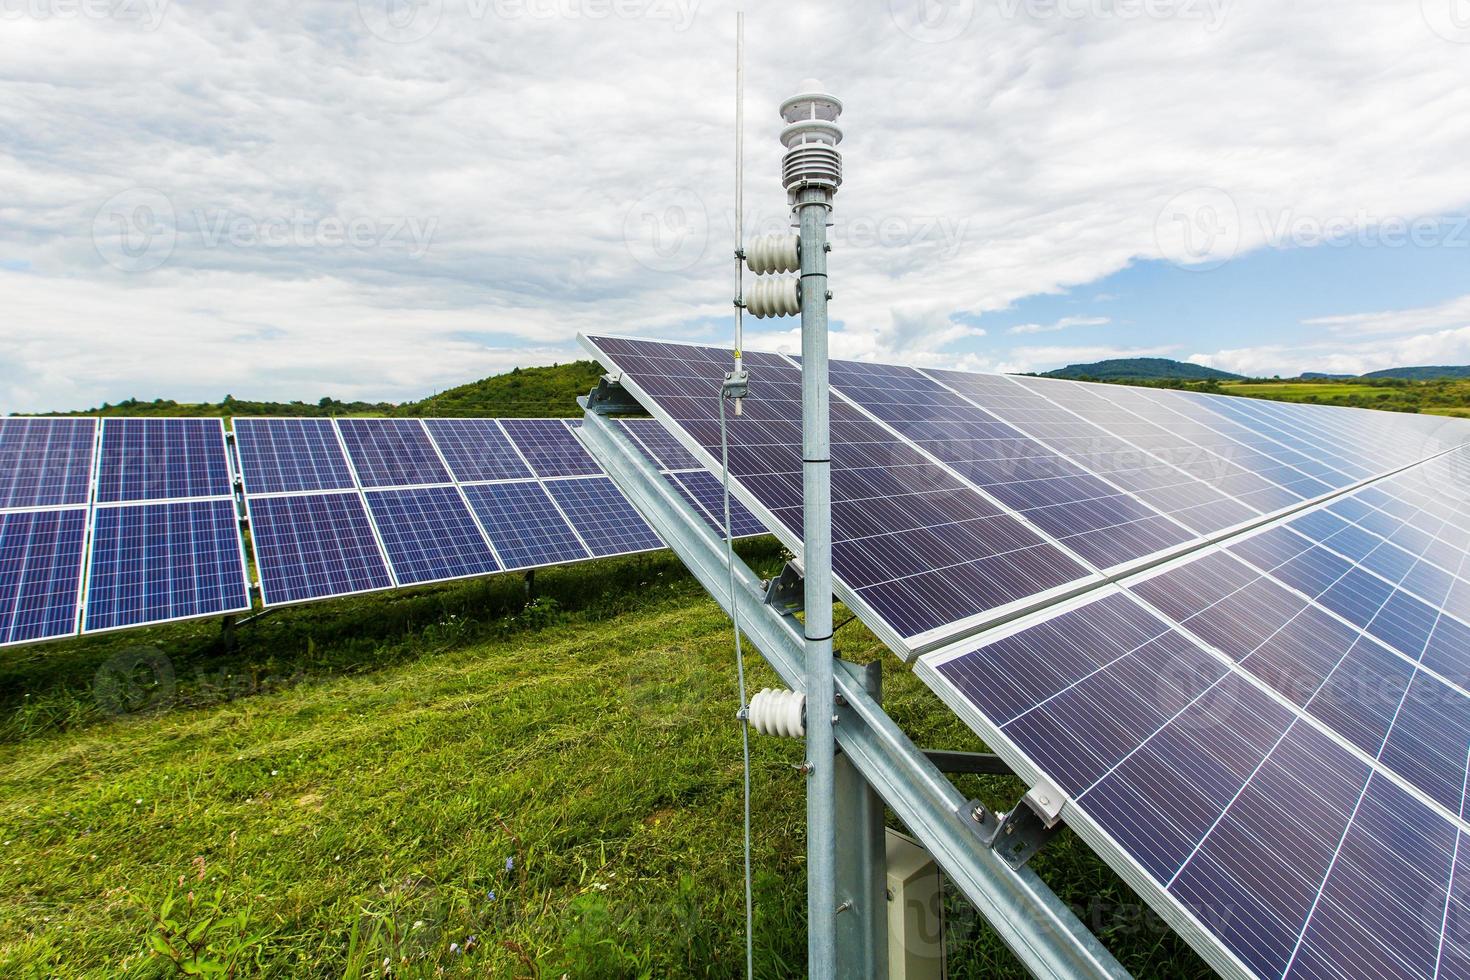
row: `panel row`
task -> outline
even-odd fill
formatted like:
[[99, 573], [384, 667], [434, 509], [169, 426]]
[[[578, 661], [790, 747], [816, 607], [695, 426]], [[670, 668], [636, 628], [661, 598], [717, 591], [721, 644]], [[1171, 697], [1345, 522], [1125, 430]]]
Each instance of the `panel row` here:
[[[233, 470], [222, 419], [58, 419], [2, 418], [0, 433], [0, 646], [250, 610], [249, 570], [231, 472], [241, 476], [262, 600], [273, 605], [658, 549], [662, 543], [577, 441], [566, 420], [235, 419], [238, 467]], [[723, 527], [719, 487], [707, 472], [665, 467], [669, 478], [714, 528]], [[650, 419], [623, 423], [682, 465]], [[766, 533], [753, 516], [736, 502], [731, 514], [737, 537]]]
[[[264, 605], [270, 606], [660, 549], [662, 543], [577, 440], [572, 421], [553, 419], [237, 419], [236, 440]], [[743, 507], [734, 517], [738, 536], [766, 533]], [[695, 474], [668, 472], [667, 478], [684, 490], [686, 480], [707, 495], [709, 489]], [[723, 526], [701, 505], [700, 512], [713, 526]], [[632, 433], [639, 422], [624, 423]], [[646, 439], [659, 438], [644, 428]]]
[[[997, 621], [1235, 534], [1441, 452], [1470, 430], [1464, 422], [1176, 392], [834, 360], [830, 363], [834, 571], [839, 593], [901, 655], [928, 649]], [[798, 550], [801, 536], [800, 366], [797, 358], [750, 352], [752, 390], [742, 417], [727, 419], [732, 487]], [[719, 390], [731, 355], [721, 349], [599, 336], [583, 343], [668, 425], [681, 453], [719, 473]]]
[[1070, 800], [1066, 818], [1160, 905], [1177, 907], [1218, 944], [1213, 958], [1254, 976], [1462, 976], [1470, 969], [1470, 894], [1461, 867], [1470, 749], [1470, 623], [1462, 616], [1470, 549], [1470, 496], [1462, 479], [1470, 452], [1463, 449], [1157, 570], [920, 662], [920, 674], [990, 744], [1032, 777], [1045, 777]]

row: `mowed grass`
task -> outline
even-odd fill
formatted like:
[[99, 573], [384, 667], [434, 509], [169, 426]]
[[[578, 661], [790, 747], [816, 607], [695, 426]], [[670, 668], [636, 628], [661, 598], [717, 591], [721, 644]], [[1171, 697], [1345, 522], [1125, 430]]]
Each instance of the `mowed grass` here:
[[1339, 401], [1355, 398], [1368, 398], [1391, 399], [1397, 391], [1393, 388], [1346, 382], [1298, 383], [1269, 382], [1220, 382], [1220, 389], [1231, 394], [1292, 400], [1303, 400], [1313, 396], [1324, 402]]
[[[243, 936], [238, 975], [331, 977], [392, 976], [528, 977], [739, 976], [743, 967], [739, 736], [729, 623], [668, 554], [542, 571], [530, 606], [517, 576], [403, 593], [387, 593], [285, 610], [239, 628], [235, 652], [223, 648], [217, 623], [196, 623], [0, 654], [0, 976], [177, 976], [172, 957], [153, 948], [157, 915], [180, 922], [170, 941], [181, 948], [215, 899], [230, 928], [199, 925], [201, 942], [214, 951]], [[799, 741], [754, 738], [757, 973], [764, 977], [800, 976], [805, 951], [804, 810]], [[1034, 864], [1139, 976], [1204, 976], [1209, 972], [1080, 842], [1065, 832]], [[838, 632], [838, 652], [857, 660], [886, 656], [889, 712], [923, 745], [976, 749], [976, 739], [856, 622]], [[951, 910], [952, 977], [1023, 975], [987, 928], [958, 902]], [[1013, 778], [970, 779], [961, 788], [1006, 806], [1022, 791]], [[772, 542], [743, 545], [749, 561], [769, 574], [781, 561]], [[751, 654], [752, 688], [775, 684], [775, 677]]]

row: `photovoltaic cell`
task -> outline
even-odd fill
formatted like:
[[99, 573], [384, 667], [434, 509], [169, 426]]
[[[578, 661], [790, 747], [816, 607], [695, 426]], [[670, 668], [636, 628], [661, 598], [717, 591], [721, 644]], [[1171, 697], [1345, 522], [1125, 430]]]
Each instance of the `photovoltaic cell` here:
[[492, 573], [501, 569], [459, 493], [454, 487], [427, 487], [396, 490], [370, 491], [365, 495], [399, 586], [404, 586]]
[[577, 440], [564, 420], [556, 419], [503, 419], [500, 424], [540, 477], [595, 475], [603, 473], [601, 467], [587, 452]]
[[361, 484], [365, 488], [414, 486], [451, 483], [452, 479], [440, 459], [421, 422], [415, 419], [338, 419], [337, 425]]
[[359, 493], [352, 492], [255, 498], [250, 503], [252, 537], [262, 589], [262, 601], [269, 606], [389, 588], [394, 584]]
[[353, 488], [354, 482], [332, 420], [311, 418], [244, 418], [233, 420], [235, 442], [246, 492], [254, 494], [287, 493], [315, 490], [340, 490]]
[[492, 419], [427, 419], [425, 423], [433, 439], [449, 466], [455, 479], [463, 483], [532, 478], [532, 474], [496, 421]]
[[84, 508], [0, 514], [0, 645], [15, 644], [76, 634], [87, 514]]
[[97, 423], [95, 419], [0, 417], [0, 509], [84, 505], [88, 503]]
[[98, 508], [95, 512], [84, 633], [249, 610], [250, 605], [235, 506], [230, 499]]
[[620, 424], [647, 456], [664, 470], [703, 470], [703, 466], [657, 419], [624, 419]]
[[101, 503], [230, 496], [233, 492], [227, 459], [222, 420], [202, 418], [107, 418], [102, 421], [101, 449], [98, 467], [97, 501]]
[[[724, 490], [720, 481], [706, 470], [692, 470], [669, 475], [687, 494], [717, 530], [724, 534]], [[737, 499], [732, 495], [730, 502], [730, 512], [733, 536], [737, 538], [767, 534], [767, 530], [753, 514]]]
[[632, 553], [663, 548], [663, 543], [608, 477], [550, 481], [545, 485], [595, 556], [603, 556]]
[[507, 570], [550, 565], [588, 558], [589, 554], [540, 483], [533, 481], [464, 486], [466, 498], [486, 530]]

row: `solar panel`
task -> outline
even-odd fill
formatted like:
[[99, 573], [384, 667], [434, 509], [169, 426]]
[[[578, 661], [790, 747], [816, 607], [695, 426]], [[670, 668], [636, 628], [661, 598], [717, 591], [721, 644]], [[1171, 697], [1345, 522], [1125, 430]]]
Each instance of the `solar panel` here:
[[390, 588], [395, 585], [360, 494], [353, 492], [254, 498], [249, 501], [250, 526], [264, 605], [273, 606]]
[[646, 456], [662, 469], [671, 471], [684, 470], [703, 470], [703, 464], [691, 453], [656, 419], [623, 419], [618, 422]]
[[93, 520], [90, 570], [85, 602], [84, 633], [138, 626], [183, 619], [248, 611], [250, 602], [238, 520], [233, 500], [225, 499], [96, 508]]
[[85, 505], [89, 500], [97, 421], [93, 419], [0, 417], [0, 509]]
[[222, 419], [207, 418], [107, 418], [102, 420], [96, 500], [102, 503], [231, 496], [233, 492]]
[[366, 500], [397, 582], [403, 586], [486, 574], [502, 570], [457, 488], [451, 487], [426, 487], [366, 492]]
[[[724, 489], [720, 481], [707, 471], [701, 469], [668, 474], [670, 478], [687, 497], [695, 503], [697, 509], [718, 532], [724, 535]], [[764, 526], [733, 494], [730, 500], [730, 514], [734, 537], [738, 538], [768, 534]]]
[[[834, 576], [839, 594], [850, 607], [872, 613], [865, 620], [896, 649], [906, 651], [927, 647], [995, 616], [1013, 614], [1017, 607], [1102, 580], [1099, 572], [988, 497], [848, 401], [832, 401], [832, 520]], [[744, 416], [729, 422], [731, 490], [794, 550], [801, 545], [800, 370], [781, 356], [752, 352], [746, 363], [760, 384], [760, 396], [747, 399]], [[683, 439], [719, 459], [718, 400], [729, 353], [710, 348], [593, 337], [590, 347], [655, 416]]]
[[500, 424], [538, 476], [547, 477], [594, 475], [602, 473], [601, 467], [587, 452], [577, 440], [564, 420], [556, 419], [503, 419]]
[[542, 485], [536, 481], [464, 486], [465, 496], [490, 538], [507, 570], [553, 565], [587, 558], [591, 555]]
[[548, 481], [545, 486], [594, 556], [606, 556], [660, 549], [663, 543], [608, 477], [598, 477]]
[[0, 513], [0, 646], [74, 635], [77, 630], [87, 513], [84, 507], [64, 510]]
[[354, 488], [353, 477], [332, 420], [312, 418], [243, 418], [234, 420], [233, 429], [243, 482], [248, 494], [287, 493], [317, 490], [341, 490]]
[[534, 475], [494, 419], [429, 419], [424, 421], [431, 436], [448, 464], [455, 479], [463, 483], [530, 478]]
[[365, 488], [412, 486], [451, 483], [452, 479], [440, 458], [421, 421], [416, 419], [338, 419], [337, 425], [361, 486]]
[[1467, 760], [1470, 755], [1469, 624], [1418, 592], [1448, 596], [1465, 572], [1470, 536], [1470, 502], [1446, 489], [1456, 461], [1440, 458], [1211, 549], [1207, 549], [921, 661], [918, 672], [988, 741], [1032, 781], [1045, 777], [1068, 798], [1066, 820], [1187, 932], [1205, 936], [1201, 948], [1221, 970], [1256, 976], [1431, 977], [1470, 966], [1456, 923], [1470, 922], [1458, 872], [1459, 835], [1465, 833]]

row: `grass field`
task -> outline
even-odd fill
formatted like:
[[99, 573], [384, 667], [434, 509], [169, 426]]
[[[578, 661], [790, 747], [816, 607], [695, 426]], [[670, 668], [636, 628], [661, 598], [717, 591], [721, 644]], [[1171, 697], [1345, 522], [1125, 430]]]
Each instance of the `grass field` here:
[[1267, 381], [1221, 382], [1207, 390], [1242, 396], [1297, 402], [1310, 402], [1333, 405], [1462, 417], [1470, 417], [1470, 380], [1408, 381], [1374, 380], [1367, 381]]
[[[529, 607], [517, 576], [285, 609], [239, 629], [236, 653], [222, 648], [218, 624], [206, 622], [8, 651], [0, 656], [0, 977], [171, 977], [191, 941], [246, 975], [329, 977], [393, 976], [535, 977], [738, 976], [742, 963], [739, 827], [739, 747], [729, 623], [667, 554], [543, 571]], [[799, 742], [757, 737], [754, 747], [758, 975], [798, 976], [804, 952], [803, 810]], [[1034, 864], [1138, 976], [1208, 976], [1208, 970], [1078, 840], [1064, 833]], [[888, 709], [921, 744], [975, 749], [975, 738], [889, 655]], [[952, 910], [953, 977], [1020, 976], [1012, 958], [960, 902]], [[856, 622], [838, 633], [838, 652], [860, 661], [887, 654]], [[965, 779], [963, 790], [1007, 806], [1022, 790], [1015, 779]], [[755, 542], [744, 548], [753, 565], [771, 572], [781, 559], [773, 543]], [[754, 687], [775, 680], [752, 653]]]

